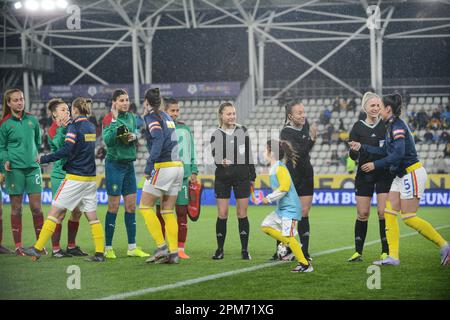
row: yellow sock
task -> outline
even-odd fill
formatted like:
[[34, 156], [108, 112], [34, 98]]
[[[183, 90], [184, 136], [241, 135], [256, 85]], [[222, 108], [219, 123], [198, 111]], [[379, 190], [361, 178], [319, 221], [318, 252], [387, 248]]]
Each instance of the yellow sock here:
[[299, 262], [305, 265], [309, 265], [308, 261], [305, 257], [301, 249], [300, 243], [294, 238], [296, 237], [286, 237], [281, 235], [283, 234], [279, 231], [269, 227], [263, 227], [261, 228], [264, 233], [265, 233], [289, 246], [297, 260]]
[[49, 215], [43, 225], [39, 235], [39, 237], [34, 246], [35, 248], [39, 250], [43, 250], [44, 247], [47, 242], [51, 237], [55, 231], [58, 220], [57, 218], [50, 216]]
[[447, 245], [447, 241], [438, 233], [430, 223], [423, 219], [416, 216], [416, 213], [406, 213], [401, 215], [403, 220], [404, 220], [405, 224], [414, 229], [424, 236], [427, 239], [431, 241], [437, 245], [441, 248]]
[[96, 220], [89, 222], [91, 226], [91, 231], [93, 240], [95, 247], [95, 252], [98, 253], [104, 253], [105, 249], [105, 239], [103, 231], [103, 229], [99, 220]]
[[168, 243], [170, 253], [174, 253], [178, 252], [178, 226], [177, 219], [175, 215], [173, 210], [161, 210], [161, 213], [165, 223], [165, 231]]
[[386, 201], [385, 215], [386, 235], [387, 240], [389, 248], [389, 256], [395, 259], [399, 259], [399, 236], [400, 238], [399, 227], [397, 217], [398, 212], [392, 209], [390, 201]]
[[161, 224], [158, 218], [154, 209], [152, 208], [140, 208], [139, 210], [143, 217], [148, 230], [150, 234], [156, 243], [159, 248], [165, 244], [165, 240], [161, 229]]

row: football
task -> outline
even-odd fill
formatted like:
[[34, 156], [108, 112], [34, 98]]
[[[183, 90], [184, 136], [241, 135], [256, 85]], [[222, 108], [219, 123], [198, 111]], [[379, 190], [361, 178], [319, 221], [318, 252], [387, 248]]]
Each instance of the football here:
[[285, 244], [281, 243], [279, 243], [277, 249], [277, 255], [280, 260], [288, 253], [288, 248]]

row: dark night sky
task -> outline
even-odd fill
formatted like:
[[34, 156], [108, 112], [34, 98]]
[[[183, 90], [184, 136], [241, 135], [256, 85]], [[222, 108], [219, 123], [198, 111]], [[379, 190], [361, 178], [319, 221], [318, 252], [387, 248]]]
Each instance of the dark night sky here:
[[[244, 81], [248, 75], [247, 40], [246, 30], [242, 28], [232, 29], [199, 29], [160, 31], [156, 32], [153, 44], [153, 82], [230, 81]], [[429, 39], [384, 40], [383, 68], [384, 78], [401, 78], [450, 77], [450, 38]], [[351, 41], [337, 54], [322, 65], [325, 69], [343, 79], [354, 78], [370, 78], [369, 40]], [[301, 72], [306, 70], [309, 66], [274, 44], [266, 44], [265, 69], [266, 80], [288, 80], [296, 78]], [[131, 48], [120, 48], [114, 50], [92, 70], [111, 83], [132, 83], [132, 69]], [[291, 47], [298, 48], [301, 53], [313, 61], [317, 61], [333, 48], [338, 45], [338, 41], [330, 42], [288, 43]], [[59, 59], [55, 59], [58, 72], [44, 77], [44, 84], [67, 84], [80, 72]], [[58, 49], [83, 65], [87, 65], [106, 49], [65, 50]], [[426, 8], [407, 6], [403, 13], [411, 17], [411, 12], [420, 17], [430, 13], [430, 5]], [[387, 33], [401, 31], [401, 27], [418, 28], [429, 26], [431, 24], [417, 23], [406, 26], [391, 22]], [[440, 10], [439, 16], [450, 17], [450, 5], [441, 5], [434, 6], [431, 10]], [[96, 83], [90, 76], [85, 76], [78, 83], [83, 84]], [[307, 79], [325, 78], [318, 72], [313, 72]], [[397, 16], [401, 15], [403, 11], [396, 11]], [[448, 33], [449, 28], [440, 30]]]

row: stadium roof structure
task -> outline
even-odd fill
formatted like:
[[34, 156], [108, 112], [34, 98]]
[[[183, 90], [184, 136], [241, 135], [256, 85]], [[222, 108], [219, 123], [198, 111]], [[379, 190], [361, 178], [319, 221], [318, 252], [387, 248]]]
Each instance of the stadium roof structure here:
[[[309, 65], [308, 69], [293, 80], [286, 86], [273, 94], [273, 98], [278, 98], [314, 71], [318, 71], [356, 95], [361, 95], [358, 90], [321, 66], [321, 65], [351, 41], [365, 40], [370, 47], [371, 85], [380, 93], [382, 89], [382, 65], [383, 39], [434, 38], [450, 37], [450, 16], [445, 12], [407, 10], [417, 4], [424, 8], [437, 4], [450, 6], [450, 0], [434, 0], [422, 1], [408, 0], [386, 1], [348, 0], [325, 1], [313, 0], [99, 0], [69, 0], [69, 5], [65, 11], [54, 12], [41, 10], [28, 11], [23, 8], [15, 9], [16, 0], [6, 0], [1, 8], [3, 22], [0, 28], [3, 40], [0, 68], [5, 69], [2, 86], [15, 85], [22, 76], [27, 103], [30, 83], [35, 90], [42, 86], [42, 73], [53, 69], [53, 59], [61, 59], [80, 71], [68, 84], [76, 84], [85, 74], [100, 84], [109, 84], [100, 74], [96, 74], [91, 70], [116, 48], [130, 47], [133, 59], [134, 101], [139, 102], [139, 83], [152, 83], [152, 42], [155, 32], [178, 29], [195, 28], [246, 28], [248, 35], [248, 61], [249, 69], [248, 80], [244, 87], [247, 102], [254, 103], [256, 97], [262, 98], [264, 90], [264, 49], [266, 45], [276, 45]], [[335, 48], [313, 62], [289, 43], [306, 42], [310, 43], [322, 41], [336, 43]], [[68, 48], [79, 51], [88, 48], [104, 48], [103, 52], [94, 60], [81, 65], [59, 50]], [[15, 39], [16, 46], [10, 45], [10, 39]], [[401, 27], [390, 28], [393, 23]], [[142, 56], [140, 48], [144, 48]]]

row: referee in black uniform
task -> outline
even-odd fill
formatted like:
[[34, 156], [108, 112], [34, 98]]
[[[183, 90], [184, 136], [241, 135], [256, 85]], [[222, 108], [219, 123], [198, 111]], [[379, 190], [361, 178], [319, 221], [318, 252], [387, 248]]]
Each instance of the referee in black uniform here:
[[[295, 100], [285, 105], [285, 125], [280, 134], [280, 139], [289, 141], [293, 147], [294, 151], [299, 155], [299, 160], [295, 166], [289, 160], [286, 164], [291, 176], [302, 206], [302, 218], [298, 225], [298, 231], [304, 256], [309, 260], [311, 260], [309, 253], [309, 239], [310, 235], [309, 214], [312, 204], [314, 189], [314, 171], [310, 161], [310, 152], [315, 143], [317, 135], [317, 127], [315, 123], [310, 126], [307, 120], [304, 105], [300, 100]], [[272, 259], [277, 259], [276, 253]]]
[[[372, 162], [383, 157], [365, 152], [361, 152], [350, 150], [349, 154], [352, 159], [358, 162], [358, 168], [355, 180], [355, 189], [357, 208], [357, 219], [355, 223], [355, 252], [347, 261], [354, 262], [362, 261], [362, 256], [363, 248], [367, 232], [368, 221], [370, 212], [372, 196], [375, 190], [377, 197], [377, 208], [379, 220], [379, 229], [382, 246], [381, 260], [385, 259], [389, 253], [385, 227], [384, 213], [386, 202], [391, 185], [394, 177], [390, 174], [388, 169], [382, 169], [369, 172], [365, 172], [361, 170], [361, 166], [368, 162]], [[379, 147], [383, 146], [385, 138], [386, 130], [385, 124], [379, 117], [381, 100], [379, 96], [371, 92], [366, 92], [362, 99], [362, 110], [366, 115], [365, 120], [360, 120], [355, 123], [350, 133], [349, 141], [355, 141], [364, 144]]]
[[218, 248], [212, 258], [216, 260], [223, 259], [224, 255], [224, 244], [226, 236], [229, 202], [232, 188], [236, 199], [236, 203], [239, 231], [242, 249], [242, 259], [250, 261], [251, 257], [248, 251], [249, 227], [249, 222], [247, 216], [247, 212], [251, 186], [254, 182], [256, 178], [256, 174], [252, 156], [250, 141], [247, 130], [244, 126], [236, 125], [236, 111], [233, 103], [225, 102], [220, 105], [218, 110], [219, 128], [215, 130], [211, 138], [211, 149], [213, 158], [216, 165], [215, 176], [215, 194], [218, 210], [218, 217], [216, 225], [216, 235]]

